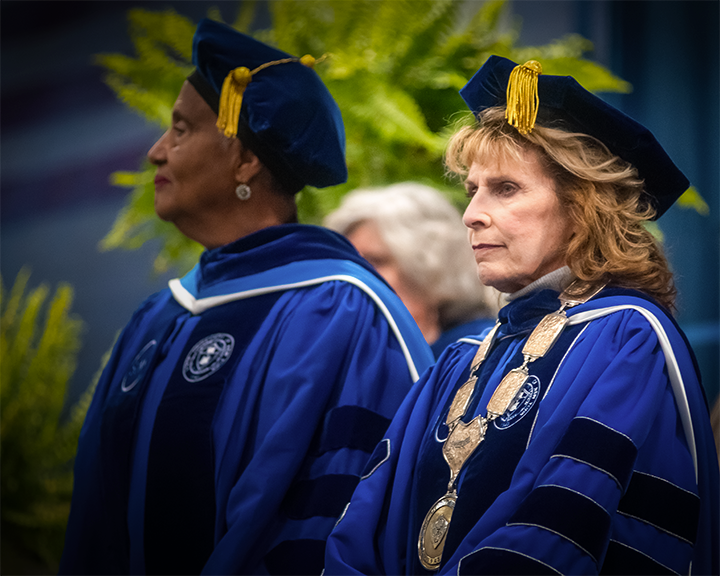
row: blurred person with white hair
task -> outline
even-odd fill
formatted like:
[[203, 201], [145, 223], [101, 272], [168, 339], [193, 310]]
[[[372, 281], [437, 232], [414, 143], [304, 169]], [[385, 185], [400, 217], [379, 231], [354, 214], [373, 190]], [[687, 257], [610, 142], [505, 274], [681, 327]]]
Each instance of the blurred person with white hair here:
[[325, 226], [346, 236], [359, 252], [387, 280], [411, 313], [437, 359], [445, 347], [463, 336], [478, 334], [491, 325], [498, 308], [497, 291], [478, 283], [473, 253], [467, 242], [467, 232], [461, 221], [459, 212], [438, 190], [419, 183], [406, 182], [379, 188], [358, 189], [347, 195], [338, 209], [325, 218]]

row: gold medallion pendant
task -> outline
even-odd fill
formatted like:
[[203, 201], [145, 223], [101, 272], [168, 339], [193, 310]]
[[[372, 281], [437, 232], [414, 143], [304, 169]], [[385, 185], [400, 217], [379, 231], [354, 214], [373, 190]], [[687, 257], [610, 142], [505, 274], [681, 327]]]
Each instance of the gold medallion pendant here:
[[437, 501], [429, 510], [422, 525], [418, 542], [418, 552], [420, 561], [424, 568], [431, 570], [437, 570], [441, 561], [448, 531], [457, 497], [456, 492], [449, 492]]

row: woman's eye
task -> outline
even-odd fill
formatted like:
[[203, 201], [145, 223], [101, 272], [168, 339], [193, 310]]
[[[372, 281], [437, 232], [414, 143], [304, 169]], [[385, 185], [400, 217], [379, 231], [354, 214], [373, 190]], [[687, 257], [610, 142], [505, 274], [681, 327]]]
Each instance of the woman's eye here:
[[502, 196], [507, 196], [513, 194], [517, 190], [517, 186], [513, 183], [509, 182], [504, 182], [499, 184], [497, 188], [497, 193]]

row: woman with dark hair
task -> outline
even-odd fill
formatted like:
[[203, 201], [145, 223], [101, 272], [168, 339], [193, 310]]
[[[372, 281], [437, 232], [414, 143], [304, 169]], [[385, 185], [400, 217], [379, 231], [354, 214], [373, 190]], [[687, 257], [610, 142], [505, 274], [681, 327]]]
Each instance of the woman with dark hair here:
[[345, 182], [344, 133], [340, 111], [306, 56], [297, 59], [215, 21], [201, 21], [193, 41], [194, 71], [182, 87], [173, 108], [171, 125], [147, 155], [156, 168], [155, 205], [157, 215], [206, 248], [194, 270], [142, 304], [122, 333], [99, 382], [81, 434], [75, 468], [75, 483], [61, 572], [72, 574], [310, 574], [322, 571], [325, 540], [356, 485], [362, 468], [413, 381], [432, 359], [429, 348], [400, 300], [342, 236], [323, 228], [296, 224], [295, 193], [306, 185], [324, 187]]
[[496, 325], [472, 343], [466, 340], [449, 347], [408, 396], [367, 466], [356, 492], [328, 541], [325, 574], [633, 574], [718, 574], [718, 465], [706, 405], [692, 351], [672, 316], [675, 292], [666, 259], [643, 223], [662, 215], [689, 184], [648, 130], [579, 86], [571, 77], [543, 76], [538, 62], [521, 65], [493, 56], [460, 92], [478, 121], [452, 138], [445, 159], [450, 170], [464, 177], [469, 203], [464, 215], [481, 282], [504, 292], [508, 303], [500, 310]]

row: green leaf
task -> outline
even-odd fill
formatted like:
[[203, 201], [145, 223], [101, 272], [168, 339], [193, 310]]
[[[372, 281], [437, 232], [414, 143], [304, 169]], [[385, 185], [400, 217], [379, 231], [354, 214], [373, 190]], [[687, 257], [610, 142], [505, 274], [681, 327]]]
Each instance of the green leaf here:
[[678, 206], [685, 209], [693, 209], [701, 215], [706, 216], [709, 214], [709, 206], [693, 185], [680, 196], [677, 202]]
[[662, 231], [659, 227], [656, 221], [647, 221], [643, 223], [643, 224], [646, 229], [656, 238], [658, 242], [662, 243], [664, 240], [664, 235]]

